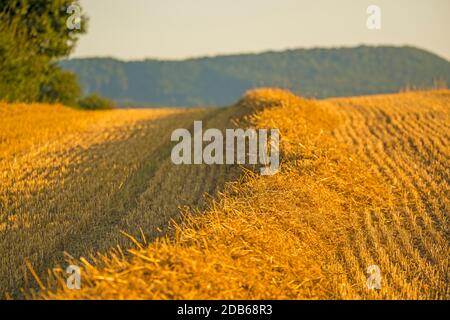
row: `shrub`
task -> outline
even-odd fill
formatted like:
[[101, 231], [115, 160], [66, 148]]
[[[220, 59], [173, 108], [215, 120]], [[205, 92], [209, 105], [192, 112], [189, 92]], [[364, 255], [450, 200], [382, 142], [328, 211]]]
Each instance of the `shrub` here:
[[94, 94], [87, 96], [79, 100], [78, 104], [81, 109], [92, 110], [105, 110], [114, 108], [114, 103], [113, 101], [99, 96], [95, 94]]

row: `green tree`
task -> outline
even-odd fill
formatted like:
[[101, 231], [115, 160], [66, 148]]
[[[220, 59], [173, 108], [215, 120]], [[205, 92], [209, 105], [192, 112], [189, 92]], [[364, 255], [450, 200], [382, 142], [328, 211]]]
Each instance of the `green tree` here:
[[33, 53], [35, 49], [32, 44], [28, 41], [26, 34], [23, 30], [15, 30], [15, 32], [11, 32], [11, 26], [5, 24], [0, 22], [0, 100], [13, 101], [34, 101], [38, 99], [40, 83], [44, 80], [44, 75], [47, 68], [48, 59], [43, 56], [38, 56]]
[[87, 17], [81, 16], [80, 30], [74, 29], [70, 30], [67, 26], [67, 22], [69, 17], [68, 8], [72, 5], [76, 5], [81, 9], [79, 2], [75, 0], [42, 0], [38, 1], [32, 0], [0, 0], [1, 23], [11, 26], [11, 31], [15, 33], [19, 28], [26, 33], [28, 40], [32, 42], [35, 47], [35, 53], [41, 55], [51, 58], [56, 58], [69, 55], [73, 50], [80, 35], [86, 31]]
[[[60, 102], [73, 100], [73, 97], [68, 97], [66, 92], [57, 90], [65, 86], [57, 81], [68, 81], [67, 86], [72, 87], [73, 93], [81, 91], [75, 89], [74, 78], [70, 76], [66, 72], [62, 72], [56, 63], [58, 58], [68, 56], [73, 49], [80, 35], [86, 31], [86, 17], [81, 17], [81, 29], [70, 30], [66, 24], [70, 15], [67, 10], [71, 4], [79, 5], [77, 1], [57, 0], [0, 0], [0, 99], [8, 101], [56, 101]], [[62, 97], [57, 97], [58, 93]]]
[[61, 70], [61, 69], [53, 65], [51, 65], [49, 69], [50, 71], [50, 75], [46, 77], [46, 82], [41, 83], [39, 95], [39, 101], [52, 103], [59, 103], [63, 104], [67, 106], [74, 106], [74, 107], [78, 105], [78, 100], [81, 94], [81, 90], [79, 85], [78, 80], [76, 75], [70, 72]]

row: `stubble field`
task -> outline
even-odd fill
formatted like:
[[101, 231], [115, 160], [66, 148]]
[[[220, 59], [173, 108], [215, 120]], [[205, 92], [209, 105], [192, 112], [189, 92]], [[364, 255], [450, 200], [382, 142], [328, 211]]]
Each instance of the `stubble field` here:
[[[449, 180], [450, 92], [446, 90], [312, 101], [297, 97], [288, 92], [274, 89], [261, 89], [248, 92], [234, 107], [218, 109], [187, 109], [127, 110], [88, 113], [51, 106], [0, 106], [2, 131], [0, 135], [0, 171], [2, 178], [0, 189], [0, 212], [1, 292], [16, 294], [21, 287], [42, 287], [32, 297], [64, 299], [134, 298], [139, 299], [359, 299], [448, 299], [450, 294], [448, 272], [449, 250]], [[194, 120], [204, 120], [209, 127], [222, 128], [233, 126], [244, 114], [248, 115], [243, 123], [260, 128], [279, 128], [281, 135], [281, 172], [272, 176], [261, 176], [247, 168], [202, 165], [176, 166], [170, 162], [170, 132], [177, 127], [190, 128]], [[46, 270], [64, 262], [63, 250], [69, 252], [82, 267], [82, 290], [69, 290], [65, 285], [63, 273], [57, 268], [47, 278]], [[381, 272], [381, 290], [367, 289], [367, 267], [377, 265]], [[39, 285], [26, 269], [26, 259], [39, 276]], [[134, 237], [132, 242], [119, 231], [124, 231]], [[204, 200], [205, 193], [214, 197]], [[104, 254], [89, 255], [98, 251]]]

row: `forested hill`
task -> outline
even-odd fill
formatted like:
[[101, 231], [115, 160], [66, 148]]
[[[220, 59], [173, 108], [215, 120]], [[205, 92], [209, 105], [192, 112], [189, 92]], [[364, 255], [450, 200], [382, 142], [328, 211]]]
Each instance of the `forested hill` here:
[[281, 87], [290, 89], [300, 95], [319, 98], [335, 96], [348, 96], [381, 93], [396, 92], [408, 86], [429, 87], [437, 80], [450, 84], [450, 62], [429, 52], [411, 47], [374, 47], [362, 46], [353, 48], [313, 49], [301, 49], [255, 54], [246, 54], [200, 58], [176, 61], [148, 60], [127, 62], [109, 58], [93, 58], [65, 60], [60, 62], [63, 67], [73, 71], [78, 75], [85, 94], [96, 92], [104, 96], [118, 101], [119, 105], [140, 106], [162, 106], [225, 105], [232, 103], [248, 89], [259, 86]]

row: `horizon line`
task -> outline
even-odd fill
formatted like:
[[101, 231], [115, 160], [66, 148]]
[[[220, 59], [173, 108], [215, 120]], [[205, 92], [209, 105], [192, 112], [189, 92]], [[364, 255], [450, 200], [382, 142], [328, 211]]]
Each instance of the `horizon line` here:
[[141, 62], [145, 61], [176, 62], [181, 62], [193, 60], [212, 59], [222, 57], [229, 57], [247, 55], [256, 55], [270, 53], [282, 53], [290, 51], [304, 50], [308, 51], [326, 49], [324, 50], [349, 49], [354, 49], [363, 47], [376, 48], [412, 48], [428, 52], [437, 56], [449, 62], [450, 60], [441, 55], [430, 50], [415, 45], [407, 44], [400, 45], [388, 44], [360, 44], [356, 45], [326, 46], [298, 47], [288, 47], [284, 49], [267, 49], [256, 51], [247, 51], [232, 53], [226, 53], [208, 54], [188, 57], [180, 58], [166, 58], [150, 57], [131, 59], [116, 57], [109, 55], [83, 56], [77, 57], [66, 57], [59, 60], [94, 59], [110, 59], [123, 62]]

